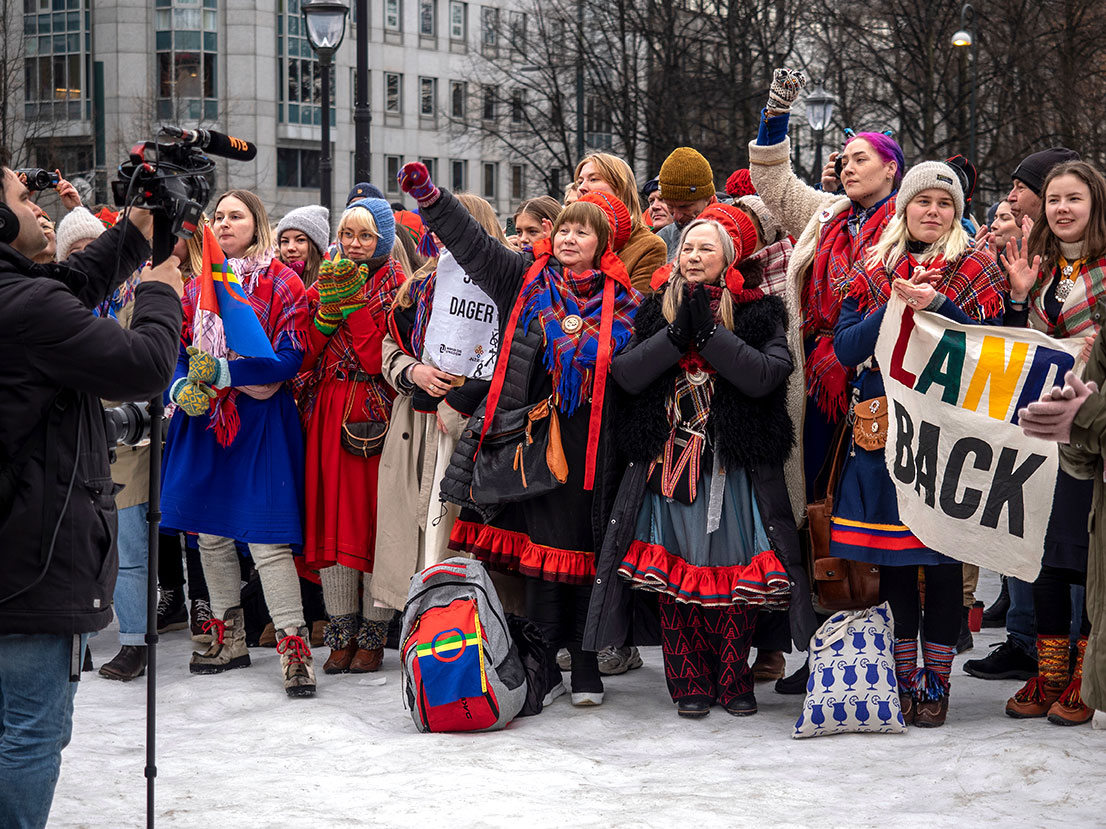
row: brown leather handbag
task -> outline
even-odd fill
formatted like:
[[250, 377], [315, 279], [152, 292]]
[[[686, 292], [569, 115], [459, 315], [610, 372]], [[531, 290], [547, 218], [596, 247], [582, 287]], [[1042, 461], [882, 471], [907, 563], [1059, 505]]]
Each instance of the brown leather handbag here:
[[879, 396], [855, 403], [853, 407], [853, 440], [857, 446], [868, 451], [882, 450], [886, 445], [888, 437], [888, 405], [886, 396]]
[[847, 422], [843, 421], [834, 436], [834, 445], [828, 457], [830, 466], [824, 496], [807, 504], [807, 525], [813, 585], [819, 605], [827, 611], [853, 610], [870, 607], [879, 603], [879, 566], [830, 556], [830, 542], [833, 502], [838, 476], [843, 466], [847, 449], [853, 442], [854, 430], [847, 428]]

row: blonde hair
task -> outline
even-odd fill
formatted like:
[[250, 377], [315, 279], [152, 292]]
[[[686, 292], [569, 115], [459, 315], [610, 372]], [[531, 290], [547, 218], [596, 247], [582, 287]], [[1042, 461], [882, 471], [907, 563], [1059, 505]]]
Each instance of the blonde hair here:
[[201, 213], [200, 219], [197, 223], [196, 229], [186, 241], [185, 259], [181, 265], [182, 274], [187, 274], [185, 281], [191, 276], [199, 274], [203, 268], [203, 227], [211, 225], [206, 213]]
[[[865, 259], [865, 266], [870, 268], [882, 264], [889, 272], [906, 253], [910, 238], [905, 215], [905, 204], [902, 212], [896, 215], [884, 229], [877, 243], [873, 245]], [[925, 249], [920, 258], [927, 261], [942, 255], [947, 263], [956, 261], [971, 247], [971, 240], [960, 222], [954, 218], [952, 225], [948, 231]]]
[[261, 200], [251, 191], [235, 189], [224, 192], [217, 200], [215, 208], [217, 212], [222, 201], [228, 197], [233, 197], [244, 203], [251, 215], [255, 225], [253, 239], [241, 258], [248, 258], [275, 251], [272, 230], [267, 212]]
[[[454, 193], [455, 197], [486, 232], [503, 246], [507, 246], [506, 236], [491, 205], [487, 200], [469, 193]], [[411, 306], [414, 302], [410, 292], [438, 267], [438, 256], [428, 260], [413, 274], [408, 273], [408, 277], [397, 291], [394, 306], [398, 309], [404, 309]]]
[[583, 166], [589, 162], [595, 165], [602, 178], [611, 186], [617, 196], [629, 210], [632, 221], [632, 230], [637, 230], [642, 224], [642, 211], [636, 181], [632, 170], [624, 160], [614, 155], [606, 153], [594, 153], [586, 156], [580, 161], [575, 170], [575, 178], [578, 182]]
[[[668, 323], [674, 321], [685, 293], [685, 287], [688, 283], [686, 277], [680, 272], [679, 265], [680, 258], [677, 254], [671, 275], [666, 285], [662, 301], [662, 312]], [[722, 250], [724, 263], [720, 280], [724, 283], [726, 272], [736, 259], [736, 251], [732, 238], [718, 221], [706, 219], [694, 219], [682, 232], [677, 250], [682, 250], [685, 238], [692, 229], [701, 226], [710, 226], [716, 231]], [[722, 323], [729, 330], [733, 330], [734, 301], [729, 290], [723, 290], [719, 307]]]
[[369, 232], [379, 241], [380, 233], [373, 214], [367, 208], [358, 205], [346, 209], [343, 213], [337, 229], [337, 234], [341, 234], [344, 229], [348, 228], [355, 232]]

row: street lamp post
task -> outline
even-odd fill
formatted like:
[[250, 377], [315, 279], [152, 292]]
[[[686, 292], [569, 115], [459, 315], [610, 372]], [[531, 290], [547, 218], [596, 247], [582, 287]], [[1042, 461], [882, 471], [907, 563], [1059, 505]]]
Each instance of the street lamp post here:
[[961, 28], [953, 35], [951, 43], [955, 47], [971, 47], [972, 67], [972, 84], [970, 100], [969, 161], [978, 168], [976, 156], [978, 68], [978, 40], [974, 9], [970, 3], [965, 3], [961, 10]]
[[368, 52], [370, 31], [369, 18], [369, 0], [356, 0], [356, 98], [353, 118], [355, 130], [355, 182], [371, 182], [371, 112], [369, 104]]
[[823, 136], [831, 121], [836, 98], [825, 90], [822, 82], [818, 82], [807, 94], [805, 100], [805, 110], [808, 123], [814, 133], [815, 147], [814, 180], [816, 185], [820, 180], [822, 169]]
[[349, 8], [347, 4], [338, 0], [310, 0], [302, 4], [301, 8], [310, 43], [320, 60], [321, 76], [322, 118], [320, 172], [320, 204], [330, 210], [332, 196], [332, 161], [330, 151], [330, 68], [333, 55], [343, 41]]

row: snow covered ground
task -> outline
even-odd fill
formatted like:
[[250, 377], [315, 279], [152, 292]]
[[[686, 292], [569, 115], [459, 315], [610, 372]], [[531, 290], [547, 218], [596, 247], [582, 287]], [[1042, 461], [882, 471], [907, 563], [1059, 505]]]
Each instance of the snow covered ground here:
[[[419, 735], [402, 704], [397, 654], [389, 650], [380, 674], [321, 677], [317, 698], [295, 701], [283, 695], [275, 650], [253, 649], [253, 667], [219, 676], [190, 676], [186, 667], [192, 646], [185, 630], [167, 634], [159, 647], [157, 825], [217, 829], [236, 827], [569, 827], [774, 826], [783, 827], [1106, 826], [1106, 732], [1009, 719], [1003, 713], [1004, 702], [1020, 685], [1013, 681], [983, 681], [965, 676], [959, 666], [1005, 636], [1002, 630], [976, 633], [974, 650], [956, 660], [948, 725], [937, 730], [910, 728], [903, 735], [848, 735], [802, 740], [789, 737], [803, 698], [777, 696], [768, 684], [758, 686], [759, 715], [737, 720], [716, 709], [701, 723], [679, 720], [666, 692], [659, 648], [642, 649], [646, 667], [607, 681], [606, 703], [597, 709], [575, 709], [562, 697], [538, 717], [522, 719], [497, 734]], [[50, 827], [137, 827], [145, 824], [144, 680], [122, 684], [85, 673], [77, 698], [73, 740], [64, 755]], [[115, 654], [117, 635], [109, 629], [92, 641], [96, 667]], [[997, 591], [997, 578], [986, 579], [979, 597], [989, 602]], [[804, 657], [791, 654], [789, 671]]]

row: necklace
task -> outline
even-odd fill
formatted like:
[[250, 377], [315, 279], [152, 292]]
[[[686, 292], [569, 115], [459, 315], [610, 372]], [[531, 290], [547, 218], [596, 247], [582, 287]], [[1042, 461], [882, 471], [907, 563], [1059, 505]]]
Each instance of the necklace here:
[[1061, 304], [1067, 300], [1071, 293], [1074, 287], [1076, 278], [1084, 260], [1080, 258], [1069, 263], [1065, 257], [1061, 256], [1059, 260], [1061, 280], [1056, 289], [1056, 297]]

